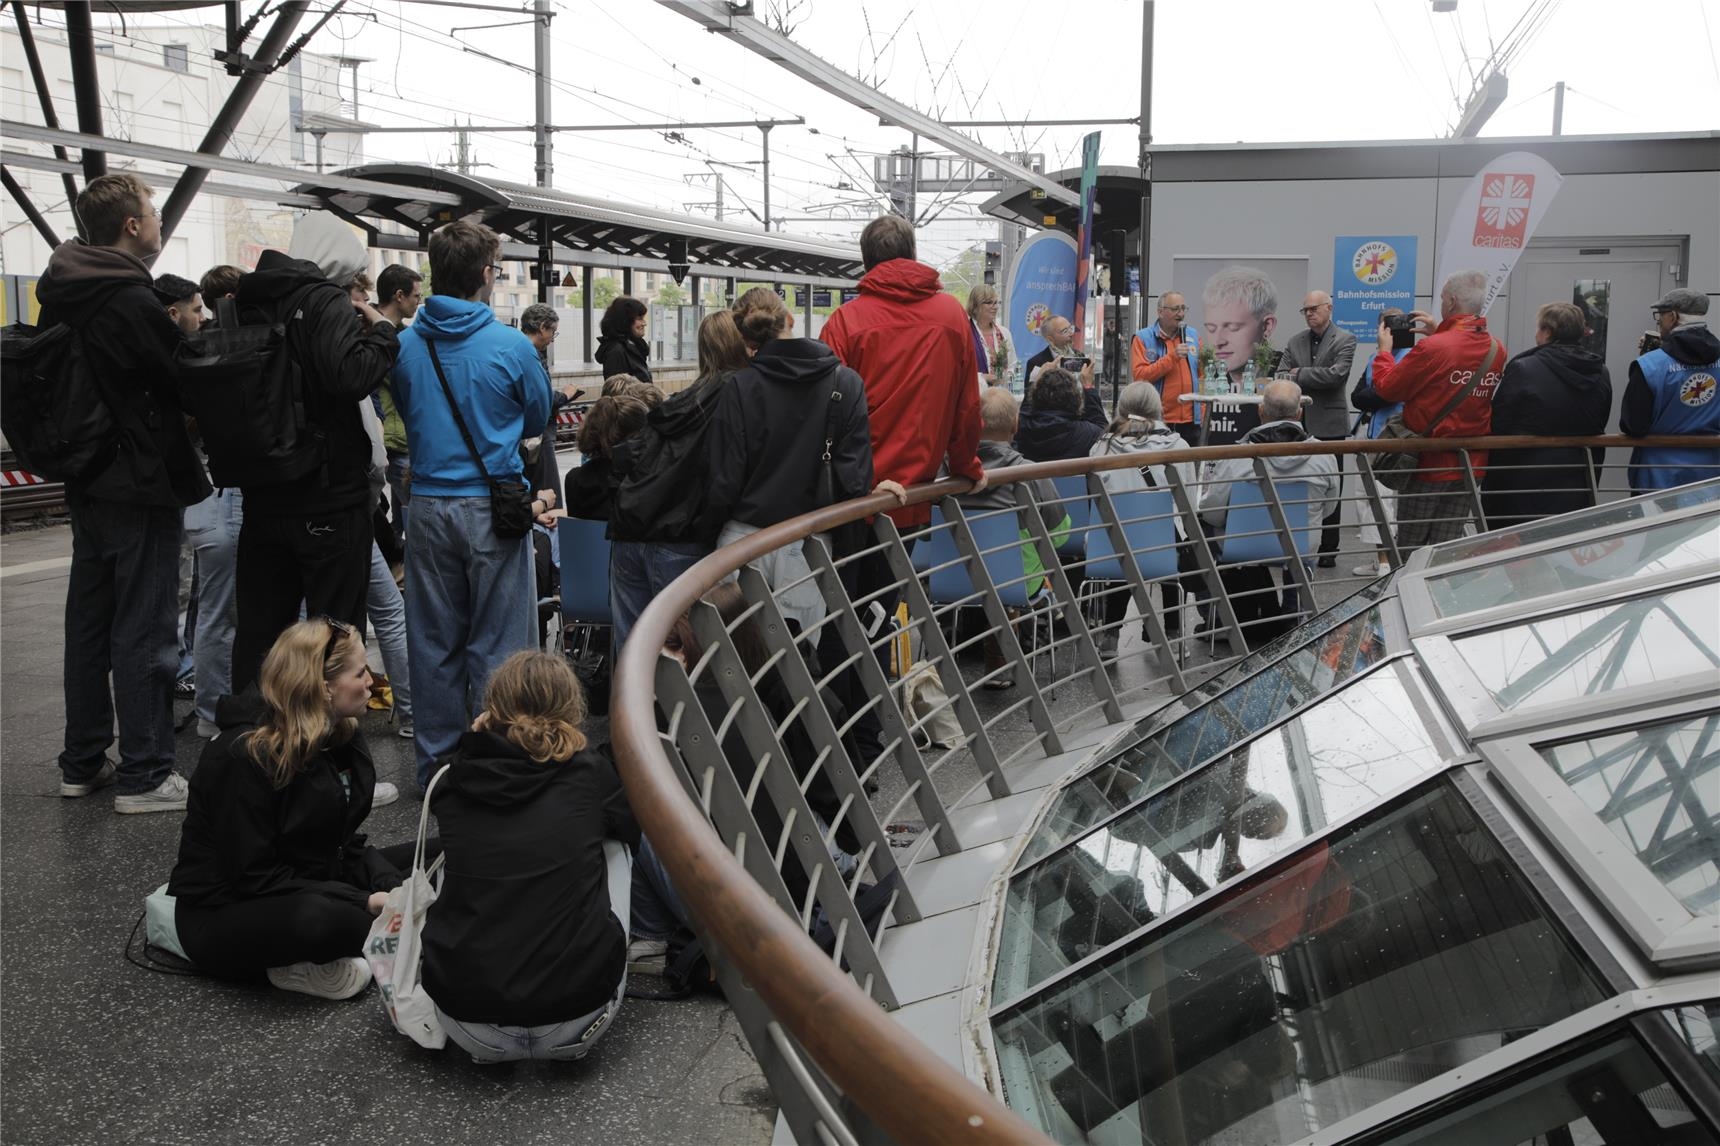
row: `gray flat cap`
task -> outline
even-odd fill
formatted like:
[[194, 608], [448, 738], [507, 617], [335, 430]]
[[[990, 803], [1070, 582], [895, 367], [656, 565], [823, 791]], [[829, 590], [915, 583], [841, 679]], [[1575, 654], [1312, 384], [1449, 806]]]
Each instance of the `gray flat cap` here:
[[1682, 315], [1695, 316], [1707, 315], [1710, 302], [1704, 293], [1686, 288], [1676, 288], [1665, 293], [1652, 309], [1656, 311], [1675, 311]]

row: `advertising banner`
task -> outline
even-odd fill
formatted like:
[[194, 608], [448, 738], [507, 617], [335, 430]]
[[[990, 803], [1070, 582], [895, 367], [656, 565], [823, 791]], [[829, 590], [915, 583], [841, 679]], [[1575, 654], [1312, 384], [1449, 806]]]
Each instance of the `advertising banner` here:
[[1463, 270], [1479, 270], [1488, 275], [1488, 288], [1480, 313], [1485, 314], [1499, 293], [1561, 186], [1563, 177], [1546, 161], [1530, 152], [1509, 152], [1487, 163], [1465, 188], [1447, 222], [1436, 268], [1435, 292], [1449, 275]]
[[1080, 187], [1080, 219], [1077, 236], [1076, 285], [1072, 318], [1074, 329], [1074, 348], [1079, 351], [1085, 348], [1085, 306], [1087, 297], [1091, 294], [1088, 283], [1090, 273], [1100, 133], [1093, 132], [1084, 137], [1082, 145], [1083, 160]]
[[1395, 306], [1407, 313], [1415, 308], [1417, 238], [1413, 236], [1369, 236], [1336, 236], [1334, 245], [1333, 322], [1356, 337], [1361, 344], [1374, 341], [1382, 310]]
[[1023, 361], [1045, 348], [1046, 342], [1038, 333], [1041, 323], [1053, 313], [1067, 317], [1073, 315], [1076, 292], [1076, 246], [1073, 240], [1061, 231], [1045, 230], [1032, 235], [1019, 250], [1010, 273], [1006, 299], [1007, 326], [1013, 341], [1017, 361]]
[[[1172, 282], [1190, 306], [1186, 321], [1196, 329], [1201, 350], [1210, 350], [1233, 385], [1240, 383], [1246, 365], [1262, 344], [1280, 352], [1288, 338], [1304, 327], [1297, 310], [1309, 283], [1308, 259], [1179, 257], [1173, 259]], [[1258, 424], [1258, 406], [1208, 404], [1202, 417], [1208, 444], [1229, 444]]]

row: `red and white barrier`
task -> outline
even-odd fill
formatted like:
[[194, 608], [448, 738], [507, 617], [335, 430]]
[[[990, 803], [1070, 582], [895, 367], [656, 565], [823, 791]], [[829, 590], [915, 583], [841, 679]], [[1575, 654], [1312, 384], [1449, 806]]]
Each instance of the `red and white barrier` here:
[[50, 484], [43, 477], [21, 470], [0, 470], [0, 487], [12, 487]]

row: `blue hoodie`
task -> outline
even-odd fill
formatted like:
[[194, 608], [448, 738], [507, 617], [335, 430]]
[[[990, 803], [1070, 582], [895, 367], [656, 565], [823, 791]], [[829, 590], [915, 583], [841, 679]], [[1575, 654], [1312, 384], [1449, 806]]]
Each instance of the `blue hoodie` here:
[[400, 351], [392, 376], [393, 395], [406, 425], [411, 461], [412, 496], [447, 497], [488, 496], [488, 489], [461, 436], [431, 362], [426, 340], [433, 340], [448, 381], [491, 478], [523, 480], [523, 467], [518, 448], [521, 440], [541, 431], [549, 416], [551, 396], [549, 378], [531, 342], [522, 332], [498, 323], [488, 304], [435, 294], [425, 301], [411, 326], [399, 336]]

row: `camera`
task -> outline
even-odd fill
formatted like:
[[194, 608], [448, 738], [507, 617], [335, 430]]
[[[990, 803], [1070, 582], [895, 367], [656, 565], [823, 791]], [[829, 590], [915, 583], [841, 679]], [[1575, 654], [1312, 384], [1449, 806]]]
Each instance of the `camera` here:
[[1383, 316], [1386, 328], [1395, 334], [1401, 332], [1415, 332], [1414, 318], [1408, 314], [1388, 314]]
[[1062, 356], [1059, 360], [1059, 368], [1071, 373], [1078, 374], [1085, 368], [1089, 360], [1084, 356]]
[[1661, 348], [1662, 340], [1659, 331], [1645, 331], [1638, 343], [1638, 355], [1644, 355]]

